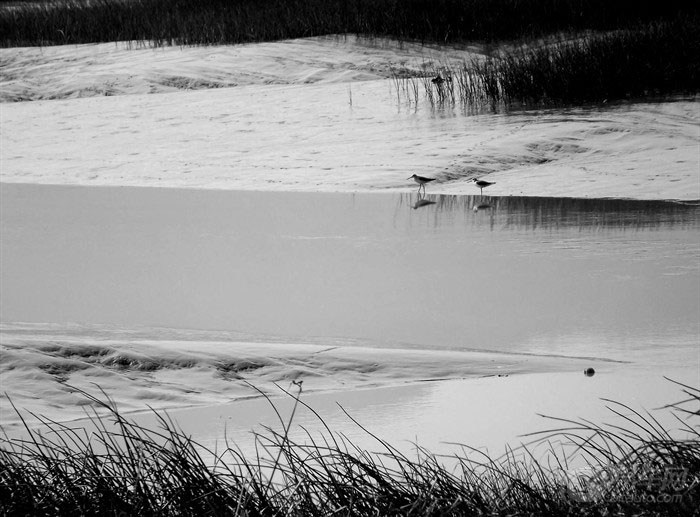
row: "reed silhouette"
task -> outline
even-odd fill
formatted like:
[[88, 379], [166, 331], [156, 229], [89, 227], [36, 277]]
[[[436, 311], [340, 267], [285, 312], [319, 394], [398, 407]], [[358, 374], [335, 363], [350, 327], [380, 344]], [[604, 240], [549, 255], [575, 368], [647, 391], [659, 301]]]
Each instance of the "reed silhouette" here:
[[[417, 456], [412, 459], [356, 421], [357, 425], [376, 440], [381, 452], [369, 453], [324, 425], [326, 431], [318, 437], [307, 431], [304, 440], [292, 439], [290, 432], [298, 405], [304, 405], [318, 416], [303, 400], [301, 382], [287, 390], [279, 388], [295, 401], [290, 416], [283, 418], [268, 395], [261, 392], [277, 412], [281, 430], [269, 427], [256, 435], [256, 454], [251, 458], [227, 440], [223, 451], [211, 452], [184, 434], [166, 414], [158, 413], [160, 429], [147, 429], [126, 418], [104, 391], [100, 396], [82, 393], [93, 406], [94, 433], [37, 416], [39, 430], [23, 417], [28, 439], [0, 438], [0, 511], [4, 515], [282, 515], [471, 515], [600, 515], [619, 514], [692, 515], [700, 505], [700, 409], [700, 389], [677, 383], [685, 399], [663, 408], [676, 414], [686, 437], [676, 438], [649, 413], [643, 413], [619, 402], [606, 401], [611, 411], [621, 417], [627, 425], [598, 425], [590, 422], [553, 419], [560, 427], [530, 436], [534, 441], [520, 449], [510, 449], [499, 459], [460, 444], [454, 458], [456, 470], [445, 468], [441, 458], [417, 446]], [[577, 474], [569, 466], [572, 451], [586, 461], [586, 475]], [[538, 443], [548, 448], [546, 461], [534, 452]]]

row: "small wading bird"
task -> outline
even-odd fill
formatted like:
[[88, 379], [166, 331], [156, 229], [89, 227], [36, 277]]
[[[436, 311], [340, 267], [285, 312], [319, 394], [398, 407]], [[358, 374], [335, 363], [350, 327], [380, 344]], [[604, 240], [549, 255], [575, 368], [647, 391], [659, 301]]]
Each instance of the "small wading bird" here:
[[483, 188], [485, 188], [491, 185], [495, 184], [495, 182], [489, 182], [484, 180], [480, 180], [476, 178], [475, 177], [472, 181], [481, 189], [481, 193], [483, 196]]
[[419, 193], [421, 189], [422, 187], [424, 192], [425, 192], [425, 184], [435, 180], [435, 178], [431, 178], [423, 177], [415, 174], [410, 177], [406, 179], [414, 179], [415, 182], [419, 184]]

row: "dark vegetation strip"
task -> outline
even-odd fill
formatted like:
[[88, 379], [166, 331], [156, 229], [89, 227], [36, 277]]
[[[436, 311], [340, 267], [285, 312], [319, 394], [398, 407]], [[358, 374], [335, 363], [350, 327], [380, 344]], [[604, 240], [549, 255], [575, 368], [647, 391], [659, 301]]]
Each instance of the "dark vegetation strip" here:
[[[495, 53], [486, 59], [474, 59], [454, 68], [435, 68], [430, 79], [422, 79], [423, 87], [430, 102], [436, 105], [459, 102], [468, 105], [484, 103], [495, 104], [552, 105], [571, 104], [631, 98], [646, 98], [697, 93], [700, 89], [700, 23], [696, 17], [651, 23], [641, 27], [602, 33], [590, 33], [578, 38], [553, 40], [541, 45], [527, 45]], [[396, 77], [397, 90], [416, 103], [416, 88], [406, 84], [416, 79]], [[438, 82], [431, 79], [439, 75], [443, 80]]]
[[166, 0], [38, 0], [34, 2], [0, 2], [0, 44], [4, 46], [28, 46], [101, 42], [125, 40], [151, 42], [162, 45], [196, 45], [241, 43], [341, 33], [350, 33], [434, 42], [491, 41], [536, 36], [562, 31], [607, 30], [627, 27], [638, 23], [698, 14], [697, 0], [667, 0], [655, 2], [641, 2], [635, 0]]
[[650, 24], [642, 30], [633, 30], [590, 36], [580, 40], [517, 52], [499, 59], [500, 67], [495, 67], [504, 100], [526, 102], [531, 100], [546, 99], [557, 101], [585, 101], [655, 96], [700, 91], [700, 23], [695, 19]]
[[[297, 391], [291, 416], [285, 419], [278, 413], [280, 430], [269, 428], [256, 436], [257, 452], [251, 458], [229, 443], [218, 453], [208, 451], [181, 432], [167, 416], [160, 416], [160, 430], [146, 429], [120, 415], [114, 403], [85, 394], [95, 406], [108, 412], [94, 418], [95, 434], [42, 418], [42, 431], [33, 431], [26, 423], [27, 439], [0, 438], [0, 515], [78, 515], [203, 516], [208, 515], [287, 516], [466, 515], [696, 515], [700, 514], [700, 389], [681, 385], [685, 400], [669, 406], [688, 439], [675, 439], [652, 415], [609, 400], [608, 407], [621, 418], [623, 425], [596, 425], [590, 422], [554, 419], [558, 428], [534, 437], [549, 453], [546, 460], [536, 460], [533, 447], [509, 452], [497, 460], [464, 445], [452, 459], [456, 469], [444, 468], [441, 458], [421, 448], [409, 457], [357, 424], [377, 440], [378, 453], [368, 453], [326, 427], [326, 432], [318, 436], [307, 433], [303, 441], [292, 440], [289, 432], [298, 403], [304, 405]], [[574, 451], [584, 463], [575, 469], [568, 464]]]
[[[635, 0], [210, 0], [39, 0], [32, 2], [0, 2], [0, 45], [10, 47], [134, 40], [149, 45], [199, 45], [240, 43], [351, 32], [369, 37], [383, 36], [427, 42], [502, 41], [527, 41], [527, 46], [493, 53], [487, 60], [472, 61], [449, 73], [454, 83], [424, 83], [423, 90], [432, 104], [460, 101], [468, 105], [484, 103], [503, 105], [554, 105], [700, 92], [700, 3], [695, 0], [669, 0], [661, 2], [639, 2]], [[417, 102], [418, 88], [404, 85], [404, 93]], [[551, 43], [552, 34], [565, 34], [569, 39]], [[536, 37], [549, 42], [532, 44]]]

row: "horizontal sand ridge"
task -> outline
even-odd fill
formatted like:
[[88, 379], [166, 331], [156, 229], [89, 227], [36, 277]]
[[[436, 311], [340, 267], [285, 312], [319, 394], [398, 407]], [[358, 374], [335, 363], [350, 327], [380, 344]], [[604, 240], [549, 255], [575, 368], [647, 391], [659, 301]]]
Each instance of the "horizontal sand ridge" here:
[[179, 91], [279, 84], [345, 83], [390, 78], [395, 74], [418, 74], [432, 63], [456, 64], [485, 52], [478, 47], [424, 45], [381, 38], [367, 39], [352, 35], [339, 35], [235, 45], [180, 47], [169, 46], [154, 48], [140, 42], [128, 42], [0, 49], [3, 77], [0, 81], [0, 102], [68, 99], [89, 97], [167, 93]]
[[[275, 383], [287, 384], [291, 381], [303, 381], [305, 392], [332, 391], [440, 380], [539, 372], [574, 371], [619, 362], [603, 358], [598, 359], [527, 353], [382, 348], [362, 346], [347, 346], [348, 340], [321, 340], [327, 344], [245, 342], [235, 341], [236, 333], [187, 331], [171, 329], [118, 329], [93, 325], [25, 324], [3, 323], [0, 327], [2, 343], [1, 376], [14, 404], [20, 407], [34, 407], [36, 396], [50, 404], [36, 409], [43, 415], [64, 421], [82, 416], [84, 402], [72, 387], [89, 390], [97, 385], [108, 392], [118, 393], [121, 409], [134, 410], [146, 403], [155, 408], [170, 408], [197, 405], [210, 405], [258, 395], [247, 383], [254, 383], [258, 388], [273, 393]], [[5, 398], [2, 403], [3, 424], [18, 423]], [[57, 404], [63, 407], [57, 413], [52, 408]]]

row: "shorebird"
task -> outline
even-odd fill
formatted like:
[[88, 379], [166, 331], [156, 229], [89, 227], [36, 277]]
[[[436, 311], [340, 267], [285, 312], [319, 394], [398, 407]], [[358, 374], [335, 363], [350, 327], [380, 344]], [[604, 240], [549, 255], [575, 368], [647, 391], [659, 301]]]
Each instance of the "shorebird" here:
[[483, 188], [487, 187], [491, 185], [495, 184], [495, 182], [489, 182], [484, 180], [480, 180], [476, 178], [475, 177], [472, 181], [481, 189], [481, 193], [483, 196]]
[[406, 179], [414, 179], [415, 182], [419, 184], [419, 193], [422, 187], [425, 192], [425, 184], [435, 180], [435, 178], [431, 178], [423, 177], [415, 174], [410, 177]]

